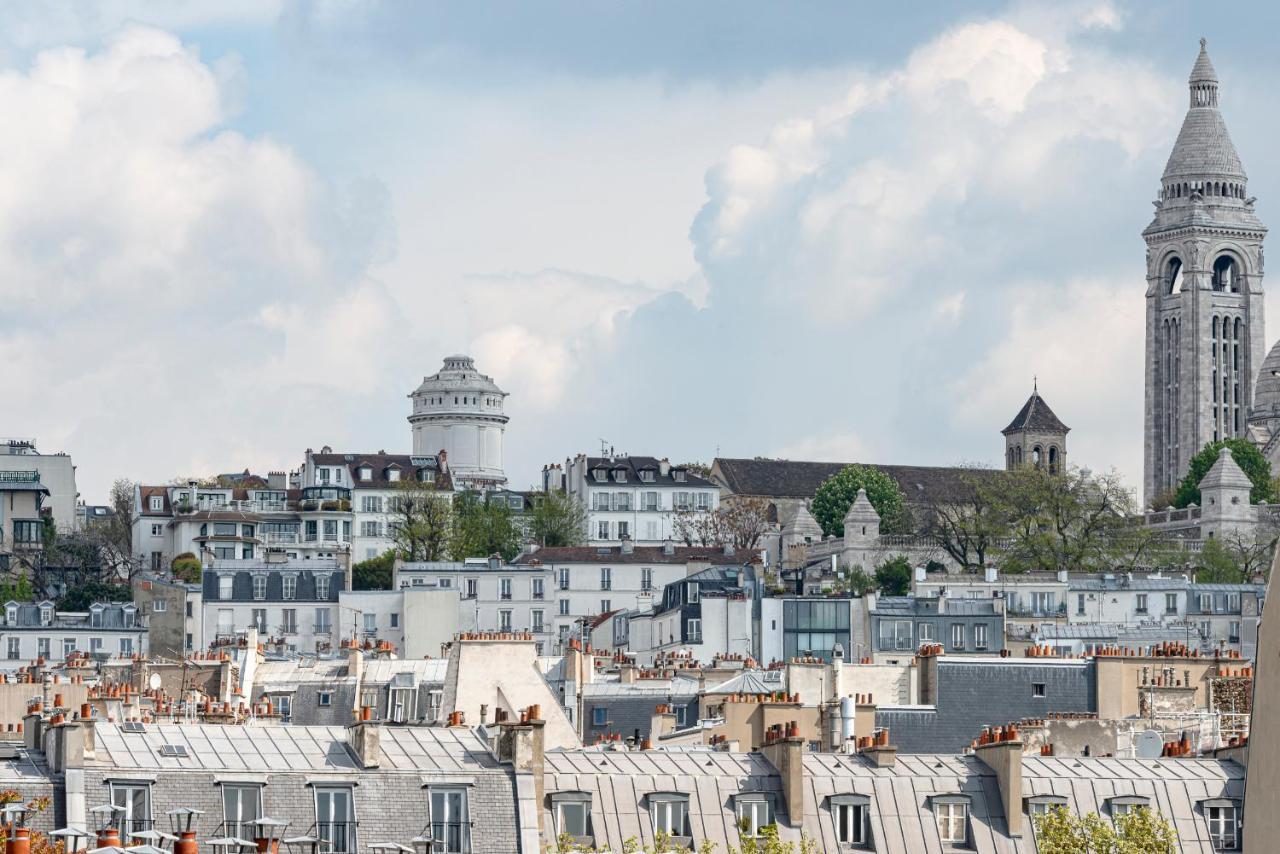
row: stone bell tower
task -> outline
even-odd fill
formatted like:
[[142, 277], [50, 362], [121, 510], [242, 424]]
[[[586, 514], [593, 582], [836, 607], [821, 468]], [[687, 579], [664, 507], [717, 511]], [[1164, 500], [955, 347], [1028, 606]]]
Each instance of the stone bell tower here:
[[1247, 194], [1247, 177], [1219, 110], [1219, 82], [1203, 41], [1189, 79], [1189, 107], [1163, 175], [1153, 220], [1143, 233], [1147, 246], [1144, 497], [1147, 503], [1179, 483], [1191, 459], [1207, 442], [1247, 435], [1254, 382], [1264, 354], [1262, 241], [1267, 231], [1254, 212], [1254, 199]]

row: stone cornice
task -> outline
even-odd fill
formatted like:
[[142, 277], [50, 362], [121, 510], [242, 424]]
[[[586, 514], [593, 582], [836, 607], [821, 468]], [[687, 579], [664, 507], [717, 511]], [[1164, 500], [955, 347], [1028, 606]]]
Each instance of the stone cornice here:
[[409, 423], [414, 424], [432, 422], [483, 422], [504, 425], [510, 421], [509, 417], [504, 415], [497, 416], [480, 413], [471, 414], [467, 413], [415, 413], [408, 417]]

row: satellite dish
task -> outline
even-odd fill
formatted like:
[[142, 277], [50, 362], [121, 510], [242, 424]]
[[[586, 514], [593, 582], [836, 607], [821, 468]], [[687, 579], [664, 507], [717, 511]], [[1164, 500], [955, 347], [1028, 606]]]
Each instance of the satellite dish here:
[[1147, 759], [1157, 759], [1161, 757], [1164, 746], [1164, 736], [1157, 730], [1146, 730], [1137, 736], [1135, 747], [1135, 751], [1138, 758]]
[[161, 676], [157, 672], [152, 672], [149, 678], [149, 686], [152, 690], [156, 690], [160, 689], [162, 682]]

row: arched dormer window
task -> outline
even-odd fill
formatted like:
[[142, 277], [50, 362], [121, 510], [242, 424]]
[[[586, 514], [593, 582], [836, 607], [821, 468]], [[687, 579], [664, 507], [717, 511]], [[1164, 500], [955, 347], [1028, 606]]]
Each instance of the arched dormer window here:
[[1169, 259], [1165, 268], [1164, 280], [1165, 294], [1171, 294], [1182, 291], [1182, 261], [1176, 256]]
[[1212, 287], [1214, 291], [1221, 291], [1239, 292], [1240, 288], [1239, 279], [1239, 268], [1232, 256], [1224, 254], [1214, 262], [1212, 280]]

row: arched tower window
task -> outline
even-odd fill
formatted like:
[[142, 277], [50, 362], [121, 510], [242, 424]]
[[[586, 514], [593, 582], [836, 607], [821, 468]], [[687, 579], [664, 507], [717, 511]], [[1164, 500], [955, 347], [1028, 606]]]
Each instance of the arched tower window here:
[[1165, 291], [1166, 294], [1171, 294], [1182, 291], [1182, 261], [1176, 256], [1169, 259], [1166, 265], [1164, 277]]
[[1042, 450], [1041, 446], [1037, 445], [1033, 447], [1032, 454], [1033, 463], [1036, 468], [1040, 468], [1042, 465]]
[[1015, 450], [1016, 450], [1016, 464], [1020, 466], [1023, 462], [1023, 451], [1021, 446], [1017, 446]]
[[1057, 446], [1050, 446], [1048, 453], [1049, 470], [1051, 474], [1057, 474], [1059, 469], [1059, 452]]
[[1212, 286], [1214, 291], [1222, 291], [1239, 292], [1238, 266], [1232, 256], [1223, 254], [1213, 264]]

